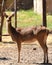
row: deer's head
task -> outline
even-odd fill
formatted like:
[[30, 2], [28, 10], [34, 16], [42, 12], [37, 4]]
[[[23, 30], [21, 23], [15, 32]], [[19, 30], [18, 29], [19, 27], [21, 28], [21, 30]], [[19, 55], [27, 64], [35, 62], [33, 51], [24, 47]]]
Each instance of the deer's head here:
[[11, 18], [15, 15], [14, 14], [13, 12], [10, 16], [5, 13], [3, 15], [7, 18], [7, 22], [10, 23], [11, 22]]

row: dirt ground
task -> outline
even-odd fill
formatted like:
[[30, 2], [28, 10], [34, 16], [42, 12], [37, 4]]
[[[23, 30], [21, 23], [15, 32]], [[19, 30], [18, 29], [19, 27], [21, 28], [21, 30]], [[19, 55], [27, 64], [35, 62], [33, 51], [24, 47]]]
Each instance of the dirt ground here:
[[[21, 53], [21, 60], [20, 58], [21, 63], [16, 62], [18, 61], [18, 59], [17, 61], [18, 57], [17, 44], [13, 42], [10, 41], [12, 41], [10, 37], [3, 37], [3, 42], [0, 42], [0, 65], [52, 65], [52, 35], [49, 35], [47, 40], [48, 52], [49, 60], [49, 64], [43, 64], [43, 62], [44, 56], [42, 55], [44, 55], [43, 52], [42, 48], [40, 46], [37, 41], [31, 44], [22, 44]], [[36, 48], [36, 50], [33, 50], [33, 48]]]

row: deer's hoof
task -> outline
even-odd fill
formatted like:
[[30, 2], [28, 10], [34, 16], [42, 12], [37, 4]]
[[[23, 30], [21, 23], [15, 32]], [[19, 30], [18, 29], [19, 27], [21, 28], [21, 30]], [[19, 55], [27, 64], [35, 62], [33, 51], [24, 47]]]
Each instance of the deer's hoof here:
[[49, 60], [43, 62], [44, 64], [48, 64], [49, 62]]

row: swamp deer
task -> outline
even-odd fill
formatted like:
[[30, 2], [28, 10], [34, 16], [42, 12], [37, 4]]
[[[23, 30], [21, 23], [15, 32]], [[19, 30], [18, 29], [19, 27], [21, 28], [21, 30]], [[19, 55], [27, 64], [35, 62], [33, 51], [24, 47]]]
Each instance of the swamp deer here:
[[48, 63], [48, 48], [46, 44], [47, 37], [49, 33], [49, 31], [46, 27], [42, 26], [38, 26], [34, 27], [35, 26], [23, 28], [18, 29], [20, 28], [15, 29], [11, 24], [11, 19], [14, 15], [14, 13], [9, 16], [5, 13], [4, 12], [4, 16], [7, 18], [8, 26], [8, 31], [12, 39], [12, 40], [16, 42], [18, 47], [18, 62], [20, 62], [20, 58], [21, 44], [23, 42], [33, 42], [37, 40], [42, 48], [44, 53], [44, 63]]

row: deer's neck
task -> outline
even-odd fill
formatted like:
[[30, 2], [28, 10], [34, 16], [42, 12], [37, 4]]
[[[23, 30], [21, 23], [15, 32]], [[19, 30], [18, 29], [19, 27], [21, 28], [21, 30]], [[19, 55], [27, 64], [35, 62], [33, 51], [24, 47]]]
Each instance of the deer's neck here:
[[12, 31], [12, 26], [11, 22], [9, 23], [8, 24], [8, 31], [10, 34], [11, 29]]
[[9, 23], [8, 24], [8, 28], [11, 28], [12, 26], [11, 22]]

